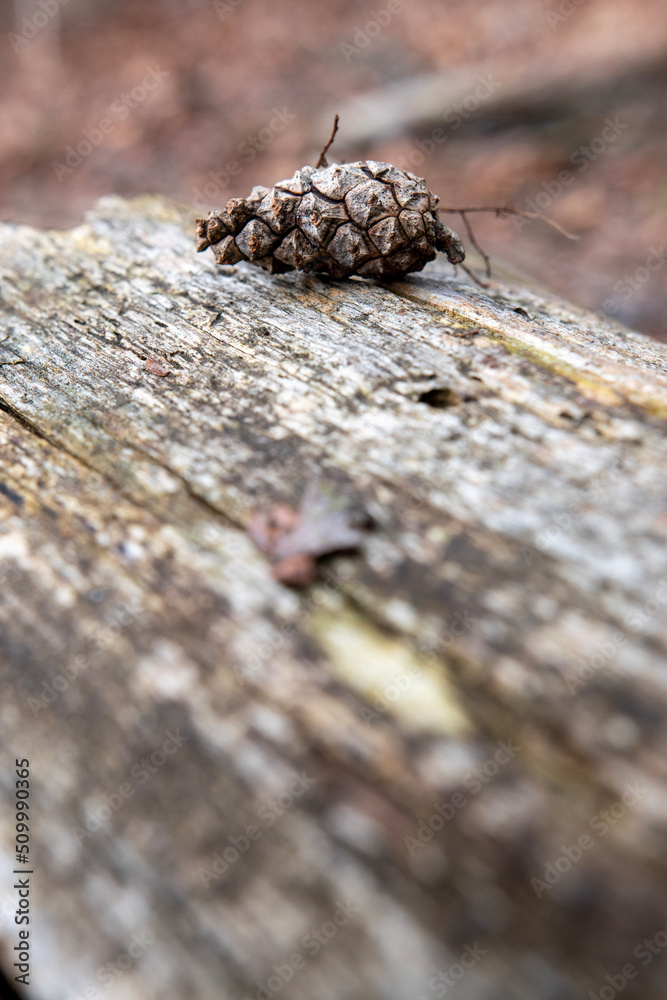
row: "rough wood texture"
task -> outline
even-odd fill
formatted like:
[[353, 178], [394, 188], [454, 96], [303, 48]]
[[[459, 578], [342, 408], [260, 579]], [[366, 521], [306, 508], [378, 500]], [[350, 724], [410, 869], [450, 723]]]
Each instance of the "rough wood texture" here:
[[[628, 962], [637, 968], [624, 997], [663, 997], [667, 949], [645, 961], [633, 950], [665, 928], [667, 568], [665, 564], [667, 348], [560, 302], [494, 283], [487, 293], [436, 267], [388, 288], [356, 280], [338, 284], [299, 274], [273, 277], [247, 265], [222, 270], [192, 247], [190, 218], [162, 201], [104, 199], [87, 224], [65, 234], [5, 226], [0, 249], [0, 511], [3, 794], [9, 799], [14, 757], [32, 759], [35, 863], [34, 996], [49, 1000], [73, 997], [216, 1000], [279, 994], [292, 1000], [414, 1000], [452, 994], [474, 1000], [577, 998], [599, 990]], [[376, 522], [361, 553], [330, 558], [322, 582], [300, 594], [279, 584], [244, 530], [254, 507], [274, 500], [295, 504], [313, 480]], [[15, 936], [9, 915], [14, 816], [3, 809], [3, 950], [5, 964]], [[127, 970], [99, 972], [125, 954], [134, 934], [144, 936]], [[585, 834], [591, 842], [572, 863], [563, 854]], [[297, 969], [285, 985], [277, 972], [298, 952]]]

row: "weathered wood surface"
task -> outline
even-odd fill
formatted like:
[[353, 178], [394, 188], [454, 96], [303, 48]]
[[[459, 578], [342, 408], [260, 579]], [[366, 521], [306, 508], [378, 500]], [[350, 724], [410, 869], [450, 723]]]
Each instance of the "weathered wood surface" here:
[[[436, 267], [390, 288], [292, 275], [272, 278], [246, 265], [219, 270], [208, 255], [194, 255], [188, 214], [157, 200], [103, 200], [87, 224], [64, 234], [4, 226], [0, 251], [0, 520], [3, 794], [9, 804], [14, 757], [30, 757], [33, 783], [35, 889], [33, 995], [48, 1000], [82, 996], [150, 1000], [249, 998], [298, 952], [303, 960], [279, 995], [297, 1000], [408, 1000], [445, 995], [437, 974], [475, 952], [451, 994], [475, 1000], [584, 997], [629, 962], [638, 970], [623, 990], [626, 997], [663, 997], [667, 950], [643, 960], [632, 952], [665, 928], [667, 566], [665, 562], [667, 347], [549, 298], [495, 283], [485, 292]], [[363, 551], [330, 559], [323, 581], [301, 595], [280, 585], [244, 530], [253, 507], [271, 501], [296, 502], [314, 479], [375, 519]], [[3, 809], [3, 959], [15, 942], [10, 914], [13, 816]], [[592, 842], [552, 886], [531, 885], [583, 835]], [[134, 934], [144, 938], [126, 970], [99, 972], [125, 954]], [[172, 371], [162, 378], [145, 370], [149, 358]], [[226, 853], [228, 868], [218, 875], [214, 858]]]

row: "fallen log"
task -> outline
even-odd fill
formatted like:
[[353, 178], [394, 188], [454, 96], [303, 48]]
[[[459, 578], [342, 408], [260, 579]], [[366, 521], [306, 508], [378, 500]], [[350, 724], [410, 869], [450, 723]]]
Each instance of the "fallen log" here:
[[[31, 980], [36, 998], [250, 998], [413, 1000], [455, 990], [473, 1000], [581, 997], [623, 987], [626, 997], [660, 997], [665, 977], [666, 702], [667, 346], [514, 282], [477, 288], [437, 263], [401, 283], [331, 282], [302, 274], [271, 276], [250, 266], [222, 267], [193, 250], [189, 213], [157, 199], [105, 199], [79, 228], [57, 233], [4, 225], [0, 245], [0, 634], [3, 801], [2, 964], [14, 979], [15, 760], [29, 759], [32, 875]], [[357, 548], [320, 558], [317, 582], [299, 591], [276, 579], [276, 567], [247, 533], [254, 515], [279, 504], [308, 530], [326, 532], [331, 511], [348, 511], [363, 537]], [[309, 488], [318, 511], [298, 511]]]

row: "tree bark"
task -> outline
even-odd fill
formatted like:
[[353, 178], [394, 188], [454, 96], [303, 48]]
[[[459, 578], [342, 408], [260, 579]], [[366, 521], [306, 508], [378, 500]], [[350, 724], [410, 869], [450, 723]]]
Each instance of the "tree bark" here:
[[[13, 976], [14, 760], [31, 759], [32, 996], [187, 1000], [250, 998], [405, 1000], [454, 994], [474, 1000], [580, 998], [622, 979], [625, 997], [661, 997], [666, 973], [665, 913], [667, 568], [665, 562], [667, 347], [551, 297], [498, 281], [481, 290], [437, 264], [401, 283], [330, 282], [300, 274], [270, 276], [248, 265], [221, 268], [193, 250], [191, 218], [163, 200], [107, 198], [81, 227], [65, 233], [4, 226], [0, 248], [0, 520], [3, 797], [2, 963]], [[360, 550], [326, 557], [317, 584], [299, 593], [281, 584], [246, 531], [253, 509], [275, 502], [298, 506], [308, 486], [374, 521]]]

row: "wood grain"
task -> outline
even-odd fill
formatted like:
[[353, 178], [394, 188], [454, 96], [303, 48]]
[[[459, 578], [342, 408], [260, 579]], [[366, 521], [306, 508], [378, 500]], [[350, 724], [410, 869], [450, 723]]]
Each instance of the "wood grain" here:
[[[623, 990], [627, 997], [660, 996], [667, 951], [644, 962], [632, 952], [665, 928], [667, 516], [667, 347], [516, 283], [474, 288], [437, 263], [402, 283], [333, 282], [298, 274], [272, 277], [247, 265], [220, 268], [193, 249], [189, 214], [164, 201], [106, 199], [78, 229], [57, 233], [5, 225], [0, 244], [0, 529], [3, 794], [10, 803], [13, 757], [31, 758], [35, 828], [34, 990], [44, 1000], [80, 995], [169, 1000], [272, 996], [398, 1000], [441, 996], [450, 966], [458, 995], [477, 1000], [588, 996], [630, 961], [639, 971]], [[280, 501], [295, 506], [310, 483], [374, 522], [361, 551], [326, 558], [319, 583], [299, 593], [280, 584], [245, 532], [253, 509]], [[9, 968], [14, 926], [3, 904], [1, 929], [4, 965]], [[12, 869], [13, 819], [3, 817], [4, 871]], [[127, 968], [117, 967], [135, 935], [141, 940]]]

